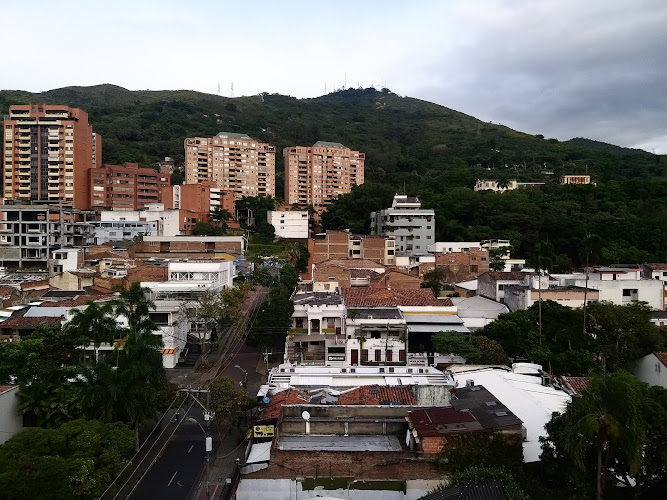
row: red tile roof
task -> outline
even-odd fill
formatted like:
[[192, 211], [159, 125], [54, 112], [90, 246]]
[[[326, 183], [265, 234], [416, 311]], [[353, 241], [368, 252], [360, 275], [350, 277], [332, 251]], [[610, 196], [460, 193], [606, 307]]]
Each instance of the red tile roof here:
[[[481, 426], [470, 412], [457, 410], [450, 407], [434, 407], [420, 410], [415, 410], [408, 412], [409, 417], [420, 438], [423, 437], [437, 437], [447, 433], [471, 429], [471, 427], [481, 429]], [[456, 424], [464, 424], [459, 429]], [[456, 426], [450, 429], [446, 427], [451, 425]]]
[[654, 353], [655, 355], [662, 364], [667, 367], [667, 352], [662, 352], [658, 353]]
[[19, 316], [17, 317], [11, 317], [2, 323], [0, 323], [0, 328], [34, 328], [40, 326], [60, 326], [62, 322], [62, 317], [31, 317]]
[[436, 298], [431, 289], [397, 289], [391, 290], [384, 288], [372, 288], [352, 287], [341, 289], [345, 304], [350, 307], [386, 307], [409, 306], [453, 306], [451, 299], [440, 299]]
[[562, 379], [566, 387], [572, 391], [577, 394], [581, 394], [588, 386], [590, 379], [589, 377], [567, 377], [563, 376]]
[[410, 405], [416, 405], [416, 399], [413, 391], [412, 386], [382, 386], [375, 385], [371, 386], [364, 386], [356, 388], [341, 394], [338, 399], [338, 405], [376, 405], [387, 404]]
[[307, 393], [293, 389], [287, 389], [289, 390], [282, 391], [270, 397], [270, 401], [262, 412], [261, 419], [270, 419], [279, 418], [281, 414], [282, 405], [307, 404], [310, 402], [310, 398]]
[[647, 263], [649, 264], [645, 264], [645, 266], [652, 270], [657, 271], [667, 271], [667, 263]]
[[18, 291], [16, 288], [9, 286], [0, 286], [0, 297], [9, 297], [13, 295], [18, 293]]

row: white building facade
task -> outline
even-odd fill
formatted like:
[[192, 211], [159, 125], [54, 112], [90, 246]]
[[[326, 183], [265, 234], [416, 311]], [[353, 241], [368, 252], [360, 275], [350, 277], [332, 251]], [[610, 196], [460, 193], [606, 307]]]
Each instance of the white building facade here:
[[307, 239], [309, 236], [309, 215], [307, 211], [267, 211], [267, 221], [275, 228], [275, 236], [286, 239]]
[[396, 194], [394, 197], [391, 208], [371, 213], [371, 235], [395, 236], [396, 251], [417, 254], [427, 254], [427, 246], [435, 241], [435, 213], [433, 209], [421, 209], [421, 203], [417, 197]]

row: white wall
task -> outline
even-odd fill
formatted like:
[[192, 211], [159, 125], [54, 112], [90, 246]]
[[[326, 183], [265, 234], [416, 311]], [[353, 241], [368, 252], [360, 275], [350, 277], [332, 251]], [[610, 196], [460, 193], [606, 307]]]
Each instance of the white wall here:
[[173, 210], [163, 210], [163, 204], [146, 204], [147, 210], [135, 211], [100, 211], [100, 220], [105, 221], [146, 221], [151, 222], [155, 221], [157, 224], [157, 236], [165, 236], [169, 237], [179, 235], [180, 233], [180, 211], [175, 209]]
[[13, 387], [4, 389], [0, 388], [0, 445], [7, 441], [15, 434], [23, 428], [23, 420], [22, 416], [19, 412], [18, 385]]
[[309, 219], [307, 211], [267, 211], [267, 217], [268, 223], [272, 225], [275, 229], [275, 235], [278, 237], [292, 239], [306, 239], [309, 235]]
[[437, 242], [433, 244], [427, 246], [427, 251], [430, 253], [438, 253], [461, 252], [468, 252], [472, 248], [481, 250], [482, 248], [481, 242], [477, 241], [475, 242]]
[[[653, 310], [663, 310], [663, 285], [661, 281], [655, 280], [623, 280], [613, 281], [588, 279], [588, 288], [599, 290], [599, 301], [607, 301], [619, 305], [623, 305], [631, 303], [628, 297], [623, 295], [623, 290], [628, 289], [637, 289], [636, 300], [646, 302]], [[586, 279], [577, 279], [575, 282], [576, 286], [582, 287], [586, 286]]]
[[652, 353], [645, 356], [638, 361], [633, 372], [638, 379], [651, 385], [657, 385], [667, 389], [667, 367], [661, 363], [655, 355]]

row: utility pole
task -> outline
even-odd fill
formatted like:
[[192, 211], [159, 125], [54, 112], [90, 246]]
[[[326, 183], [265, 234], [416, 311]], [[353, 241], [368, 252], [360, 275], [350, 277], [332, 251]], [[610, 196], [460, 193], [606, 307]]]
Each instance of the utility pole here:
[[268, 347], [266, 348], [265, 349], [263, 353], [266, 364], [267, 372], [269, 371], [269, 360], [268, 356], [274, 353], [268, 351]]
[[212, 439], [210, 435], [209, 431], [211, 416], [208, 410], [210, 408], [210, 391], [206, 391], [207, 400], [206, 404], [207, 410], [204, 415], [206, 423], [205, 439], [206, 455], [206, 499], [209, 500], [210, 498], [210, 453], [212, 450]]
[[[212, 438], [209, 431], [210, 426], [210, 422], [214, 416], [214, 413], [210, 411], [210, 391], [205, 389], [197, 389], [186, 388], [178, 390], [181, 392], [185, 392], [197, 402], [204, 411], [204, 419], [206, 423], [206, 427], [205, 429], [199, 424], [205, 434], [206, 468], [205, 475], [206, 487], [205, 485], [206, 499], [210, 500], [210, 454], [212, 451]], [[197, 397], [197, 394], [206, 394], [206, 405], [202, 404]], [[193, 417], [192, 419], [187, 419], [198, 423]]]

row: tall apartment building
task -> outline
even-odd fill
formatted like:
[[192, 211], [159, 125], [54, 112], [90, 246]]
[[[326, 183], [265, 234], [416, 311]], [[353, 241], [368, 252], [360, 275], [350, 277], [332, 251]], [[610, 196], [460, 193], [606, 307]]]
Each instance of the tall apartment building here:
[[256, 196], [275, 197], [275, 147], [258, 141], [244, 134], [221, 132], [217, 136], [209, 138], [196, 137], [185, 139], [185, 174], [186, 184], [196, 184], [206, 180], [213, 180], [219, 189], [234, 192], [238, 200], [241, 196]]
[[114, 165], [104, 165], [90, 170], [90, 190], [91, 196], [90, 207], [95, 209], [128, 210], [139, 210], [149, 203], [162, 203], [162, 188], [169, 186], [169, 175], [162, 174], [151, 168], [139, 168], [138, 164], [125, 162], [122, 166]]
[[371, 235], [393, 236], [395, 240], [396, 251], [414, 254], [427, 254], [427, 246], [435, 242], [435, 214], [433, 209], [421, 209], [421, 203], [417, 197], [396, 194], [393, 200], [391, 208], [371, 213]]
[[285, 191], [284, 196], [286, 204], [312, 205], [319, 210], [329, 204], [342, 194], [349, 193], [354, 185], [364, 184], [364, 170], [365, 154], [360, 152], [351, 150], [340, 143], [318, 141], [311, 147], [298, 146], [285, 148], [283, 152], [285, 160]]
[[101, 137], [93, 132], [87, 113], [79, 109], [58, 105], [39, 104], [35, 105], [12, 105], [4, 120], [4, 200], [65, 202], [81, 209], [90, 209], [89, 170], [102, 163]]

